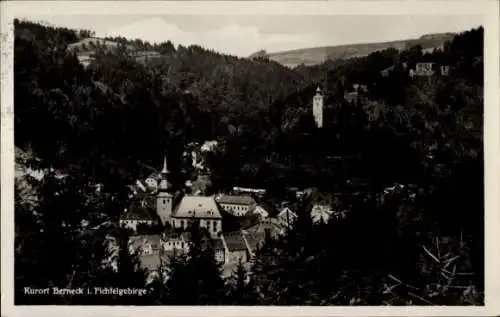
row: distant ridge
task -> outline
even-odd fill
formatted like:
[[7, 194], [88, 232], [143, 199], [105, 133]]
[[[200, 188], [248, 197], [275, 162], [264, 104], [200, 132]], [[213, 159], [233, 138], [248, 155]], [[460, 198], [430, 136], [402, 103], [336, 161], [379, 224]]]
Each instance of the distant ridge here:
[[286, 51], [268, 53], [263, 50], [257, 52], [250, 55], [249, 58], [265, 57], [271, 60], [292, 68], [302, 64], [309, 66], [320, 64], [327, 60], [346, 59], [366, 56], [374, 52], [389, 48], [393, 48], [399, 50], [403, 50], [412, 46], [421, 45], [424, 50], [431, 50], [437, 48], [442, 48], [446, 42], [452, 40], [456, 33], [437, 33], [435, 34], [427, 34], [418, 38], [376, 43], [367, 43], [351, 44], [332, 46], [318, 47], [298, 49]]

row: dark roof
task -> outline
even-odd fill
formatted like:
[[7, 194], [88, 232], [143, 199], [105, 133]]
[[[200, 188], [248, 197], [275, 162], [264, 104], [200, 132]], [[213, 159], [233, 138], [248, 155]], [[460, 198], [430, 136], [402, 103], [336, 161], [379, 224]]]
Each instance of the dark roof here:
[[284, 228], [283, 228], [282, 224], [279, 223], [277, 219], [270, 218], [244, 230], [244, 232], [253, 235], [257, 236], [261, 235], [265, 235], [266, 231], [266, 229], [270, 230], [271, 235], [275, 236], [280, 234]]
[[146, 204], [143, 206], [140, 201], [137, 201], [137, 200], [132, 202], [127, 211], [122, 217], [121, 219], [126, 220], [151, 220], [154, 218], [152, 218], [149, 210], [149, 206]]
[[186, 231], [187, 232], [182, 232], [181, 235], [184, 240], [184, 241], [189, 242], [191, 239], [191, 233]]
[[216, 250], [223, 250], [225, 249], [224, 244], [222, 241], [222, 239], [218, 238], [217, 239], [213, 239], [213, 249]]
[[218, 202], [222, 204], [231, 204], [244, 205], [248, 205], [256, 201], [251, 196], [245, 195], [224, 195], [219, 198]]
[[243, 237], [242, 233], [238, 231], [239, 232], [233, 232], [224, 234], [224, 239], [226, 243], [227, 247], [230, 252], [233, 251], [247, 250], [247, 246]]
[[228, 212], [221, 208], [220, 211], [222, 218], [222, 228], [223, 232], [230, 232], [255, 225], [260, 221], [260, 215], [255, 213], [249, 213], [245, 215], [241, 216], [236, 216]]
[[267, 213], [268, 211], [269, 216], [275, 216], [278, 212], [278, 210], [275, 205], [268, 201], [261, 199], [257, 201], [257, 204], [261, 206]]
[[248, 243], [251, 250], [252, 251], [254, 251], [264, 243], [265, 237], [265, 233], [263, 232], [245, 232], [244, 235], [245, 238]]

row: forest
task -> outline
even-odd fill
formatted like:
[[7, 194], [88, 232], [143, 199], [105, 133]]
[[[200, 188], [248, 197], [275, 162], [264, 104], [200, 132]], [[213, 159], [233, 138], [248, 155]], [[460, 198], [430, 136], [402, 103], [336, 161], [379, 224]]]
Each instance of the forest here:
[[[483, 74], [483, 27], [457, 34], [443, 49], [424, 54], [419, 46], [400, 51], [388, 49], [359, 58], [331, 61], [316, 66], [289, 68], [265, 59], [248, 59], [225, 55], [197, 46], [175, 46], [171, 43], [151, 44], [136, 40], [117, 39], [123, 44], [113, 51], [96, 49], [95, 60], [85, 69], [67, 46], [93, 35], [91, 31], [50, 27], [16, 19], [14, 55], [14, 118], [16, 147], [30, 154], [23, 164], [62, 171], [70, 175], [62, 180], [50, 172], [42, 180], [28, 179], [40, 199], [28, 202], [20, 185], [16, 184], [15, 247], [16, 304], [49, 304], [312, 305], [483, 305], [484, 291]], [[312, 187], [335, 199], [336, 208], [348, 211], [348, 218], [313, 225], [308, 212], [313, 199], [302, 201], [296, 227], [279, 240], [267, 240], [249, 271], [240, 265], [233, 278], [223, 279], [210, 251], [199, 237], [187, 257], [177, 259], [165, 268], [171, 278], [153, 282], [149, 296], [136, 298], [108, 297], [55, 297], [48, 300], [23, 295], [22, 286], [90, 287], [94, 286], [145, 287], [145, 273], [125, 250], [111, 255], [105, 246], [112, 231], [122, 247], [127, 245], [127, 237], [108, 224], [116, 222], [126, 203], [126, 186], [142, 175], [142, 165], [159, 166], [166, 150], [173, 183], [179, 190], [190, 172], [181, 155], [188, 142], [218, 140], [222, 146], [208, 160], [215, 189], [220, 192], [236, 185], [264, 188], [277, 200], [285, 197], [287, 187]], [[451, 66], [450, 75], [414, 79], [407, 74], [419, 61]], [[312, 96], [319, 84], [326, 94], [324, 128], [316, 129], [311, 111]], [[367, 98], [346, 102], [343, 96], [355, 83], [368, 86]], [[124, 45], [161, 52], [160, 58], [138, 61]], [[402, 189], [381, 200], [383, 189], [400, 183]], [[118, 258], [118, 271], [101, 263], [110, 256]], [[385, 78], [380, 72], [390, 67], [394, 70]], [[104, 185], [97, 195], [93, 186], [97, 183]]]

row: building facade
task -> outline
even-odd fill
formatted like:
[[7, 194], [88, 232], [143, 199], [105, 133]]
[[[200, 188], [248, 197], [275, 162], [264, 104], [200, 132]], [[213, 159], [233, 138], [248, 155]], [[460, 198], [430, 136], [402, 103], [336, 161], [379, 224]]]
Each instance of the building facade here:
[[251, 196], [245, 195], [223, 195], [218, 198], [218, 202], [223, 209], [229, 213], [235, 216], [243, 216], [249, 213], [254, 211], [257, 205], [255, 200]]
[[174, 228], [186, 229], [195, 221], [199, 222], [199, 227], [206, 228], [212, 237], [217, 237], [222, 230], [222, 217], [215, 201], [213, 197], [197, 196], [187, 195], [184, 196], [171, 215], [169, 221], [170, 226]]

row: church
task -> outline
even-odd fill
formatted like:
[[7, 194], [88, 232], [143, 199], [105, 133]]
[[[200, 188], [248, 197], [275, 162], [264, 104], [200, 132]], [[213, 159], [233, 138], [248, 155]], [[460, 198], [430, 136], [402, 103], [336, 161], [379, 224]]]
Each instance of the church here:
[[169, 172], [167, 168], [166, 156], [164, 159], [163, 168], [160, 173], [152, 175], [146, 179], [146, 183], [152, 190], [139, 195], [135, 195], [130, 206], [120, 220], [120, 225], [131, 229], [135, 231], [140, 224], [150, 225], [154, 220], [161, 223], [162, 225], [185, 229], [196, 219], [199, 223], [200, 227], [206, 228], [212, 237], [217, 237], [222, 230], [222, 217], [218, 206], [213, 196], [207, 196], [175, 194], [171, 192], [171, 185], [168, 179]]

